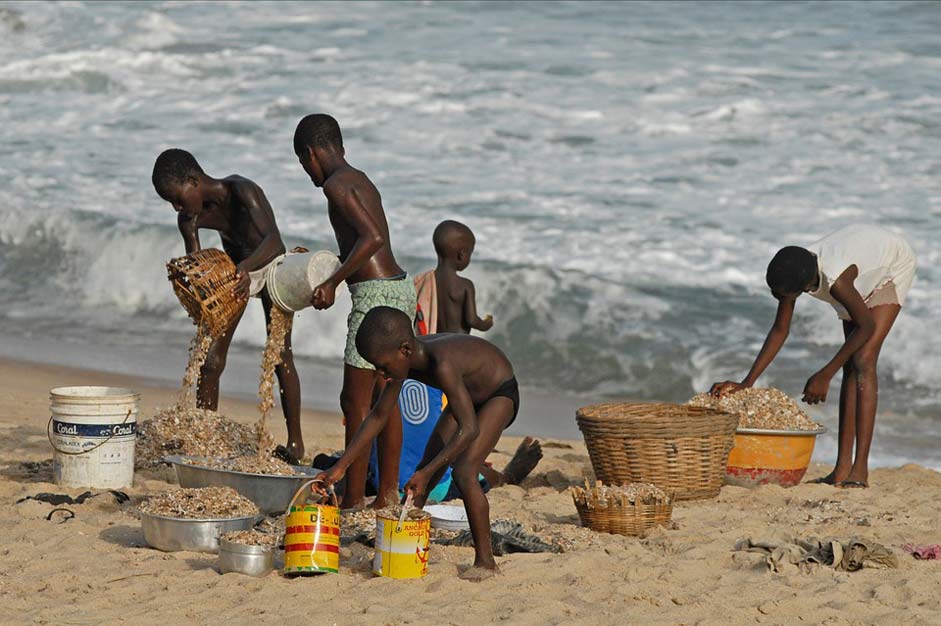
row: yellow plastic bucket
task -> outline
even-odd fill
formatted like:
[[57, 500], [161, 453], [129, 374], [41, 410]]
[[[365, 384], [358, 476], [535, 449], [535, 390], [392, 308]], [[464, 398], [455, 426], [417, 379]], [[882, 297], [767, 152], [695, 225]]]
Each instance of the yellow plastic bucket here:
[[295, 575], [332, 572], [337, 574], [339, 565], [340, 529], [340, 514], [335, 495], [331, 504], [295, 504], [297, 497], [316, 481], [309, 481], [303, 485], [293, 497], [286, 513], [284, 546], [285, 552], [283, 571], [285, 575]]
[[377, 522], [373, 571], [375, 575], [399, 579], [420, 578], [426, 575], [427, 571], [431, 526], [431, 516], [426, 514], [422, 519], [404, 519], [400, 527], [398, 519], [377, 512]]

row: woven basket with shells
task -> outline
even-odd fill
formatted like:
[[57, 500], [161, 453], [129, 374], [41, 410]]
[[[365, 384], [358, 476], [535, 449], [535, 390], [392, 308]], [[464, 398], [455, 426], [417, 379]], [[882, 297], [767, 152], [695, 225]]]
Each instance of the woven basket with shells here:
[[673, 498], [655, 485], [647, 483], [633, 483], [623, 486], [605, 486], [598, 480], [593, 488], [586, 479], [585, 487], [572, 487], [571, 492], [582, 525], [594, 531], [631, 536], [639, 536], [655, 526], [668, 524], [672, 516]]
[[168, 277], [178, 298], [190, 317], [196, 325], [206, 328], [212, 337], [222, 336], [242, 312], [246, 304], [245, 299], [235, 297], [231, 292], [237, 281], [235, 265], [227, 254], [220, 250], [210, 248], [197, 251], [188, 255], [170, 260], [167, 264]]

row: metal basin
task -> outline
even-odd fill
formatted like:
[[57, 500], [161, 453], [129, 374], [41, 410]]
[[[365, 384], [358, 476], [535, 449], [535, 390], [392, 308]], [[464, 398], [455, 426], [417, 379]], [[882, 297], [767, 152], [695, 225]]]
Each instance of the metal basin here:
[[163, 460], [174, 465], [180, 486], [186, 488], [197, 488], [213, 486], [223, 486], [230, 487], [256, 504], [263, 514], [274, 515], [284, 513], [296, 491], [307, 481], [322, 471], [311, 467], [292, 466], [303, 475], [287, 476], [256, 474], [192, 465], [185, 461], [190, 460], [198, 462], [207, 459], [203, 457], [181, 456], [168, 456]]
[[219, 537], [229, 531], [251, 530], [260, 517], [255, 515], [245, 517], [222, 519], [184, 519], [151, 515], [141, 512], [140, 516], [145, 542], [152, 547], [165, 552], [188, 551], [216, 553], [219, 547]]
[[274, 569], [274, 548], [270, 546], [264, 546], [250, 545], [232, 542], [222, 538], [219, 543], [219, 552], [218, 565], [222, 574], [233, 572], [256, 577], [264, 577]]

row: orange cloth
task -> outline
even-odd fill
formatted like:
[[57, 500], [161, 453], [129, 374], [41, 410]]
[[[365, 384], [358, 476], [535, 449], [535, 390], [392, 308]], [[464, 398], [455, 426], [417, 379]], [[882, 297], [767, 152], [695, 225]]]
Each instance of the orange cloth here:
[[437, 315], [438, 311], [436, 282], [434, 269], [415, 276], [414, 281], [417, 294], [417, 314], [415, 318], [415, 329], [417, 335], [428, 335], [437, 333]]

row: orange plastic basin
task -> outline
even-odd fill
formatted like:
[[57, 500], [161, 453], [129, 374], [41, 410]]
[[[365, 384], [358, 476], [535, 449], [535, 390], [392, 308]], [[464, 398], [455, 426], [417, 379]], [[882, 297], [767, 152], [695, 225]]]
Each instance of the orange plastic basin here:
[[730, 453], [727, 468], [726, 483], [737, 486], [752, 487], [765, 484], [776, 484], [787, 488], [800, 483], [810, 462], [817, 435], [822, 434], [827, 429], [821, 428], [814, 431], [784, 431], [753, 429], [737, 429], [733, 448]]

